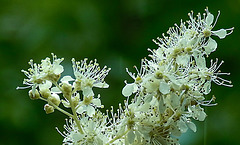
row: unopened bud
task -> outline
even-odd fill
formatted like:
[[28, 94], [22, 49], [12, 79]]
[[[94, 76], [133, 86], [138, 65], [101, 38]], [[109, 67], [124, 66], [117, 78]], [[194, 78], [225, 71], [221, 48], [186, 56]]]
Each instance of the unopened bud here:
[[51, 96], [51, 91], [48, 89], [42, 89], [41, 91], [40, 89], [41, 96], [47, 99], [47, 98]]
[[61, 102], [60, 99], [60, 98], [57, 94], [53, 93], [49, 98], [48, 96], [48, 100], [57, 106], [59, 106], [60, 102]]
[[86, 97], [84, 95], [83, 104], [86, 105], [90, 105], [88, 104], [92, 103], [93, 97], [94, 96]]
[[62, 74], [58, 74], [50, 73], [52, 74], [48, 74], [45, 78], [45, 79], [53, 82], [57, 82], [59, 79], [61, 75]]
[[76, 80], [74, 83], [74, 89], [78, 91], [79, 90], [81, 90], [81, 80]]
[[72, 86], [71, 85], [67, 83], [63, 83], [62, 88], [64, 96], [64, 98], [65, 96], [67, 100], [68, 98], [69, 97], [71, 96], [72, 89]]
[[80, 100], [79, 94], [76, 95], [76, 96], [72, 98], [72, 102], [75, 108], [77, 106]]
[[55, 112], [54, 111], [54, 107], [48, 104], [46, 104], [44, 105], [44, 109], [47, 115], [48, 114]]
[[35, 100], [40, 98], [40, 94], [39, 94], [38, 90], [35, 89], [34, 94], [33, 94], [32, 90], [29, 91], [29, 95], [30, 99]]

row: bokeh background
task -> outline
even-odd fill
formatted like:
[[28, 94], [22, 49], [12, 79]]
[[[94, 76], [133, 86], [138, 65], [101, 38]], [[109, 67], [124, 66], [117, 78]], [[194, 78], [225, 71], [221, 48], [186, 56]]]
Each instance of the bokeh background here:
[[204, 143], [208, 145], [236, 145], [240, 144], [239, 136], [240, 132], [240, 95], [240, 76], [239, 78], [240, 70], [240, 48], [239, 44], [240, 36], [240, 0], [201, 0], [197, 1], [189, 0], [116, 0], [112, 1], [74, 0], [0, 0], [0, 64], [1, 68], [0, 73], [0, 133], [0, 145], [23, 145], [27, 144], [40, 145], [57, 145], [61, 144], [63, 138], [55, 129], [56, 125], [62, 132], [66, 116], [58, 112], [48, 115], [45, 114], [43, 107], [45, 103], [39, 100], [31, 101], [28, 96], [28, 90], [16, 90], [16, 86], [22, 86], [22, 81], [24, 77], [20, 70], [29, 68], [27, 63], [32, 57], [36, 63], [53, 53], [60, 57], [64, 57], [65, 74], [72, 74], [71, 65], [71, 58], [73, 57], [79, 60], [87, 57], [91, 59], [97, 58], [101, 66], [107, 65], [112, 68], [106, 80], [110, 85], [110, 89], [95, 89], [96, 92], [101, 93], [103, 103], [107, 109], [112, 105], [117, 107], [124, 98], [121, 94], [121, 90], [124, 85], [124, 80], [132, 81], [125, 71], [126, 66], [132, 71], [134, 65], [139, 66], [141, 58], [146, 57], [149, 53], [146, 48], [158, 48], [151, 40], [166, 32], [168, 28], [175, 23], [180, 24], [180, 19], [187, 20], [188, 18], [187, 13], [194, 9], [195, 15], [199, 12], [203, 13], [207, 5], [210, 11], [216, 16], [219, 9], [221, 14], [215, 29], [235, 27], [234, 33], [222, 40], [217, 40], [218, 44], [218, 50], [211, 55], [209, 59], [218, 57], [221, 60], [226, 60], [220, 69], [224, 72], [231, 72], [231, 76], [224, 77], [233, 81], [234, 88], [229, 88], [213, 84], [212, 92], [209, 97], [214, 94], [217, 98], [218, 106], [206, 108], [208, 116], [205, 122], [197, 123], [198, 127], [197, 134], [189, 131], [181, 137], [181, 144], [186, 145], [203, 145]]

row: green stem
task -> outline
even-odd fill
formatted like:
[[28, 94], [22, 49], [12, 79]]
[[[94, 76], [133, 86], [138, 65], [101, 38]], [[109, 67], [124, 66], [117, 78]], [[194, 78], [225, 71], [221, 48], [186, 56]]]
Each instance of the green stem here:
[[[73, 115], [71, 116], [74, 120], [76, 123], [80, 133], [83, 134], [84, 134], [83, 130], [81, 126], [77, 116], [76, 109], [72, 101], [71, 96], [73, 93], [71, 93], [70, 96], [65, 96], [65, 98], [70, 98], [68, 100], [70, 104]], [[65, 91], [57, 84], [58, 83], [53, 82], [54, 85], [59, 88], [62, 93], [65, 94], [63, 92]]]
[[80, 133], [83, 134], [84, 134], [84, 133], [81, 126], [77, 116], [76, 109], [71, 99], [71, 98], [70, 96], [70, 100], [69, 100], [71, 108], [73, 113], [73, 117], [72, 117], [75, 121], [78, 127]]
[[40, 98], [40, 99], [47, 102], [51, 105], [56, 109], [66, 115], [73, 118], [73, 115], [62, 109], [50, 101], [48, 101], [45, 99], [41, 97]]

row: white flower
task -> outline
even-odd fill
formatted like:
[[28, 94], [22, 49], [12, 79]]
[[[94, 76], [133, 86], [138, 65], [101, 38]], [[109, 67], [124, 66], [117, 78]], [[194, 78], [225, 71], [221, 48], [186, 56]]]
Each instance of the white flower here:
[[126, 80], [125, 82], [125, 86], [122, 91], [123, 96], [128, 97], [132, 95], [134, 93], [140, 92], [144, 83], [143, 80], [146, 80], [146, 77], [149, 77], [149, 74], [152, 72], [149, 72], [149, 69], [147, 65], [147, 61], [146, 59], [142, 59], [141, 62], [141, 67], [139, 71], [135, 65], [134, 67], [137, 72], [137, 74], [133, 73], [128, 70], [128, 68], [126, 68], [126, 71], [134, 81], [135, 82], [127, 84]]
[[95, 112], [95, 108], [99, 108], [102, 107], [100, 98], [100, 95], [98, 95], [98, 98], [93, 98], [93, 96], [85, 97], [84, 97], [83, 101], [80, 101], [78, 106], [77, 109], [77, 113], [82, 114], [83, 112], [87, 112], [86, 113], [89, 117], [93, 117], [93, 115], [94, 115], [96, 111]]
[[[221, 39], [225, 38], [226, 36], [231, 34], [233, 32], [233, 28], [225, 29], [221, 29], [216, 31], [212, 31], [217, 21], [220, 14], [220, 11], [219, 11], [214, 23], [214, 16], [209, 11], [207, 7], [206, 9], [206, 17], [202, 19], [200, 14], [197, 15], [197, 19], [194, 19], [193, 15], [193, 11], [192, 13], [189, 13], [190, 21], [188, 21], [188, 22], [191, 27], [192, 28], [198, 31], [204, 35], [206, 37], [208, 37], [212, 35], [218, 36]], [[228, 34], [227, 31], [230, 31]]]
[[204, 121], [207, 115], [206, 114], [204, 111], [205, 110], [198, 105], [192, 105], [194, 106], [189, 106], [188, 109], [190, 115], [195, 119], [200, 121]]
[[53, 60], [52, 64], [50, 58], [47, 57], [47, 58], [41, 61], [42, 65], [41, 63], [41, 70], [45, 73], [47, 74], [45, 75], [50, 75], [54, 74], [57, 75], [61, 74], [64, 70], [62, 65], [59, 64], [65, 59], [61, 58], [62, 59], [57, 58], [57, 56], [52, 53]]
[[57, 56], [53, 54], [52, 53], [53, 59], [53, 64], [48, 57], [40, 62], [42, 63], [40, 64], [33, 63], [33, 59], [29, 61], [29, 65], [32, 67], [27, 70], [29, 71], [22, 70], [22, 71], [27, 77], [27, 79], [24, 79], [23, 84], [28, 85], [27, 87], [19, 87], [16, 89], [24, 89], [30, 87], [32, 87], [32, 92], [35, 92], [35, 89], [40, 85], [38, 84], [42, 84], [47, 80], [55, 82], [59, 79], [60, 75], [63, 71], [63, 67], [59, 64], [63, 61], [63, 57], [62, 59], [57, 59]]
[[67, 132], [66, 132], [61, 133], [58, 129], [58, 132], [64, 137], [63, 144], [66, 145], [103, 145], [107, 143], [108, 141], [108, 139], [105, 133], [106, 118], [104, 116], [100, 116], [103, 114], [99, 114], [98, 113], [99, 117], [98, 119], [91, 119], [87, 117], [83, 117], [79, 120], [82, 125], [84, 131], [83, 135], [79, 132], [75, 122], [71, 118], [67, 121], [66, 119], [66, 124], [64, 127]]
[[128, 97], [132, 95], [132, 93], [136, 93], [138, 88], [137, 85], [138, 84], [132, 83], [128, 84], [126, 84], [126, 85], [122, 90], [122, 92], [123, 96]]
[[104, 80], [104, 79], [110, 70], [110, 68], [106, 69], [108, 68], [105, 66], [101, 69], [100, 69], [99, 65], [96, 60], [88, 62], [90, 63], [88, 65], [87, 63], [87, 59], [81, 60], [80, 62], [76, 62], [75, 59], [72, 59], [73, 67], [74, 74], [76, 78], [75, 85], [76, 88], [80, 88], [83, 92], [83, 95], [86, 96], [93, 96], [94, 94], [92, 90], [93, 87], [104, 88], [108, 88], [109, 86]]
[[164, 81], [160, 81], [159, 89], [162, 94], [168, 94], [170, 92], [170, 88], [169, 84]]
[[35, 90], [39, 85], [40, 84], [44, 83], [44, 76], [41, 71], [40, 69], [40, 65], [39, 65], [35, 63], [33, 63], [33, 60], [30, 60], [29, 63], [29, 65], [32, 67], [27, 70], [29, 71], [22, 70], [22, 72], [26, 75], [27, 79], [24, 79], [23, 84], [28, 85], [27, 87], [17, 87], [17, 89], [23, 89], [27, 88], [32, 87], [32, 91], [34, 95], [35, 94]]

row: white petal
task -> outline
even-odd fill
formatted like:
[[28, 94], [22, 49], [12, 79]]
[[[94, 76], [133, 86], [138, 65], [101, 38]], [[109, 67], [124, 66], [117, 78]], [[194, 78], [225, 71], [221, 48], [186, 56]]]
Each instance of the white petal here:
[[95, 139], [95, 143], [98, 145], [103, 145], [103, 142], [102, 137], [98, 137], [98, 136], [93, 139]]
[[[156, 106], [160, 106], [158, 108], [160, 112], [160, 113], [164, 113], [166, 109], [166, 105], [163, 100], [162, 98], [159, 102], [159, 105]], [[158, 100], [157, 99], [152, 99], [157, 101], [154, 102], [158, 102]], [[157, 97], [152, 97], [155, 98]], [[152, 105], [152, 100], [151, 103]]]
[[163, 52], [161, 49], [157, 49], [155, 52], [157, 56], [157, 59], [158, 57], [161, 61], [164, 57]]
[[53, 93], [50, 95], [60, 102], [60, 98], [59, 95], [55, 94], [57, 93]]
[[205, 94], [209, 94], [211, 90], [211, 81], [207, 81], [204, 85], [203, 87], [204, 91], [203, 93]]
[[190, 129], [195, 132], [197, 131], [196, 125], [192, 122], [190, 121], [188, 121], [187, 124]]
[[93, 121], [91, 120], [89, 120], [88, 125], [89, 132], [90, 130], [91, 132], [94, 131], [95, 127], [95, 125]]
[[168, 94], [170, 91], [170, 87], [165, 81], [161, 81], [160, 84], [159, 89], [162, 94]]
[[183, 48], [186, 47], [187, 43], [187, 40], [183, 38], [181, 39], [180, 39], [178, 43], [180, 46], [181, 47]]
[[214, 16], [210, 13], [209, 12], [206, 18], [206, 23], [209, 27], [213, 22]]
[[108, 84], [104, 82], [105, 83], [98, 82], [100, 83], [93, 84], [94, 87], [103, 88], [108, 88], [110, 86]]
[[207, 55], [208, 55], [212, 52], [216, 50], [217, 46], [217, 44], [215, 40], [213, 40], [210, 36], [209, 39], [208, 43], [204, 48]]
[[[36, 95], [35, 94], [37, 86], [35, 83], [32, 87], [32, 94]], [[39, 88], [40, 90], [40, 85]]]
[[81, 106], [75, 111], [79, 114], [81, 114], [86, 111], [86, 106]]
[[170, 98], [171, 102], [171, 106], [174, 108], [177, 108], [180, 104], [180, 99], [179, 98], [175, 93], [171, 93]]
[[213, 34], [214, 34], [220, 38], [221, 39], [225, 38], [227, 34], [227, 31], [224, 29], [219, 29], [221, 30], [213, 31], [212, 30]]
[[199, 68], [206, 68], [206, 62], [205, 57], [199, 55], [198, 57], [195, 57], [196, 63]]
[[59, 74], [63, 72], [64, 71], [63, 66], [59, 65], [54, 65], [53, 70], [54, 68], [53, 73], [58, 75]]
[[83, 75], [79, 72], [78, 71], [74, 71], [74, 74], [76, 78], [81, 79]]
[[137, 111], [141, 111], [145, 112], [149, 111], [150, 105], [150, 103], [144, 103], [144, 104], [138, 107]]
[[177, 85], [180, 85], [180, 83], [176, 78], [175, 76], [168, 74], [167, 73], [167, 77], [171, 80], [170, 81]]
[[87, 86], [83, 88], [83, 95], [87, 97], [90, 96], [94, 96], [94, 94], [92, 88], [89, 86]]
[[127, 97], [131, 95], [132, 95], [132, 94], [134, 90], [134, 85], [133, 87], [134, 83], [130, 84], [128, 84], [123, 88], [122, 93], [125, 97]]
[[188, 129], [188, 128], [185, 122], [181, 120], [179, 122], [178, 120], [178, 124], [177, 122], [179, 128], [182, 133], [185, 133]]
[[72, 132], [72, 137], [75, 143], [76, 142], [80, 140], [83, 139], [84, 136], [78, 132], [74, 132], [73, 134]]
[[46, 83], [42, 84], [39, 85], [39, 89], [41, 90], [48, 89], [52, 86], [52, 83], [50, 81], [46, 81]]
[[61, 100], [61, 101], [64, 106], [64, 107], [69, 108], [71, 107], [69, 102], [65, 101], [66, 100]]
[[153, 97], [152, 95], [146, 95], [144, 99], [145, 104], [146, 103], [150, 103]]
[[92, 103], [98, 107], [102, 106], [101, 105], [101, 100], [97, 98], [94, 98], [92, 101]]
[[182, 135], [182, 133], [179, 129], [178, 127], [173, 127], [171, 130], [171, 135], [178, 137]]
[[[118, 136], [122, 135], [125, 131], [125, 127], [120, 127], [120, 128], [116, 134], [116, 136]], [[122, 123], [123, 123], [123, 122], [122, 121]]]
[[198, 118], [200, 122], [201, 121], [204, 121], [207, 115], [206, 114], [204, 111], [200, 111], [199, 114]]
[[130, 130], [127, 135], [128, 139], [128, 141], [131, 145], [133, 143], [135, 139], [135, 135], [132, 130]]
[[51, 90], [51, 92], [56, 93], [61, 93], [61, 90], [57, 87], [52, 87]]
[[50, 88], [52, 85], [53, 84], [49, 81], [45, 81], [47, 82], [45, 84], [47, 88]]
[[89, 117], [93, 117], [94, 113], [95, 115], [95, 110], [93, 106], [89, 105], [87, 107], [87, 114]]
[[61, 80], [61, 82], [65, 82], [74, 81], [74, 79], [70, 76], [64, 76]]
[[188, 63], [190, 59], [190, 56], [186, 54], [184, 55], [178, 55], [176, 59], [176, 63], [180, 65], [187, 66]]

